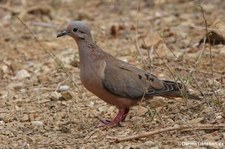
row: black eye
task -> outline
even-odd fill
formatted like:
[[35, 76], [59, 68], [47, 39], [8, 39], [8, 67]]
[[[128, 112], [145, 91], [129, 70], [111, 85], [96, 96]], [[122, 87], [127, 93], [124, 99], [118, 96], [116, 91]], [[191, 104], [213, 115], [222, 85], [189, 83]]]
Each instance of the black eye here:
[[77, 32], [79, 30], [77, 28], [73, 28], [73, 32]]

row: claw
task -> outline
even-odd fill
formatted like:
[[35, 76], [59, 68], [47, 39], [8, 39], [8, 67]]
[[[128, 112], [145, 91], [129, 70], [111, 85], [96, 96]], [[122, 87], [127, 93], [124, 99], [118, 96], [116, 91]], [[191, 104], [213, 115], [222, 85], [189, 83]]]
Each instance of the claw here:
[[99, 120], [102, 122], [96, 126], [98, 127], [112, 127], [120, 124], [121, 121], [124, 121], [129, 111], [129, 109], [120, 109], [118, 113], [114, 119], [112, 121], [108, 120]]
[[106, 119], [104, 120], [100, 120], [103, 124], [107, 125], [112, 121], [110, 120]]

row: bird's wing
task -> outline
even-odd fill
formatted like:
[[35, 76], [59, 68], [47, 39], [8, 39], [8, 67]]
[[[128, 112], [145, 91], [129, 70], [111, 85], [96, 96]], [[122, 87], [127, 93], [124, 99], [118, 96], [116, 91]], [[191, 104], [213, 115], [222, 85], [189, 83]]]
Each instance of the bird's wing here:
[[133, 99], [137, 99], [142, 97], [145, 96], [155, 96], [155, 95], [159, 96], [164, 94], [170, 90], [172, 89], [171, 86], [166, 85], [163, 83], [165, 82], [160, 80], [155, 76], [147, 72], [135, 67], [121, 61], [115, 60], [110, 60], [106, 61], [105, 69], [104, 70], [103, 85], [108, 91], [114, 94], [119, 96]]

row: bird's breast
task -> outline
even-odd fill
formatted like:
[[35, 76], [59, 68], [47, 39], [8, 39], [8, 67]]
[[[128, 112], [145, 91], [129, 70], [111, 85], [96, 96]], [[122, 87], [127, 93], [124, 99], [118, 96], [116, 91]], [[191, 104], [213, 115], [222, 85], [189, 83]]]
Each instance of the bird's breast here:
[[80, 78], [83, 85], [90, 91], [95, 94], [96, 90], [100, 89], [101, 87], [102, 89], [102, 77], [104, 77], [104, 71], [102, 67], [103, 65], [99, 63], [101, 62], [95, 61], [97, 62], [90, 63], [80, 67]]

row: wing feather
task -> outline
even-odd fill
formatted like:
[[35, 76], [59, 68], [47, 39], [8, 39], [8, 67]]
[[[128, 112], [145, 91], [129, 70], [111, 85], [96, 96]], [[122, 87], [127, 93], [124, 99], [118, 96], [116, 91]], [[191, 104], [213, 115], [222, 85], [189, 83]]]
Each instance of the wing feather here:
[[147, 95], [152, 96], [160, 94], [160, 92], [164, 91], [165, 88], [163, 82], [153, 75], [140, 69], [130, 65], [121, 61], [106, 61], [106, 66], [104, 72], [103, 86], [109, 91], [114, 94], [122, 97], [126, 97], [134, 99], [138, 99], [143, 97], [143, 95]]

